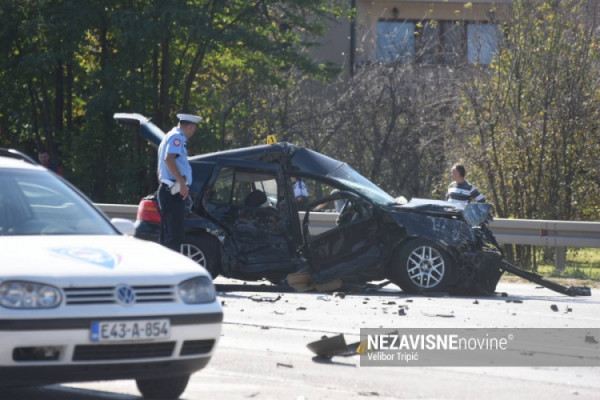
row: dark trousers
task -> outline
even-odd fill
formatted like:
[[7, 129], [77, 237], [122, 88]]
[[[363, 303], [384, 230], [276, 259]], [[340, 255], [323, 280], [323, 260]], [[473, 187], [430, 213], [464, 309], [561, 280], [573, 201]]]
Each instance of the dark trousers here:
[[180, 247], [183, 242], [185, 234], [184, 220], [185, 214], [185, 205], [182, 196], [178, 193], [172, 195], [167, 185], [161, 182], [158, 192], [158, 200], [161, 217], [161, 227], [159, 239], [161, 244], [175, 251], [180, 252]]

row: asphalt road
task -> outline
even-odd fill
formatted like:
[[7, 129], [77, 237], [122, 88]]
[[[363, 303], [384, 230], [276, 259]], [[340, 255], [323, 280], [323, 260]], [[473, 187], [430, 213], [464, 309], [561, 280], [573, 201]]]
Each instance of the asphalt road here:
[[[343, 334], [347, 343], [358, 341], [361, 328], [600, 328], [600, 290], [592, 290], [592, 297], [570, 298], [532, 284], [500, 284], [497, 289], [506, 296], [486, 297], [409, 296], [390, 287], [381, 293], [335, 295], [280, 292], [250, 285], [230, 286], [239, 283], [217, 279], [217, 283], [229, 285], [218, 287], [229, 291], [219, 293], [225, 312], [223, 333], [214, 356], [208, 367], [194, 375], [182, 399], [364, 399], [368, 398], [385, 399], [598, 399], [600, 391], [600, 366], [586, 367], [361, 367], [359, 356], [318, 358], [305, 345], [322, 337]], [[133, 381], [117, 381], [58, 385], [4, 392], [0, 392], [0, 400], [121, 400], [140, 399]], [[600, 361], [600, 349], [597, 343], [589, 356]], [[262, 291], [245, 291], [254, 288]]]

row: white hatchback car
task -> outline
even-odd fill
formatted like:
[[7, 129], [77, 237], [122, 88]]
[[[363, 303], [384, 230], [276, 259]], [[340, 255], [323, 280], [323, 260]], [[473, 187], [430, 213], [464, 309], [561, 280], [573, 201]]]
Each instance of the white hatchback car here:
[[[11, 150], [0, 149], [0, 300], [0, 386], [14, 386], [117, 379], [135, 379], [142, 396], [149, 398], [178, 398], [185, 390], [190, 374], [204, 367], [211, 357], [220, 335], [223, 315], [212, 281], [205, 270], [186, 257], [154, 243], [122, 235], [88, 199], [66, 181], [33, 162], [26, 156]], [[134, 229], [131, 222], [115, 221], [118, 225]]]

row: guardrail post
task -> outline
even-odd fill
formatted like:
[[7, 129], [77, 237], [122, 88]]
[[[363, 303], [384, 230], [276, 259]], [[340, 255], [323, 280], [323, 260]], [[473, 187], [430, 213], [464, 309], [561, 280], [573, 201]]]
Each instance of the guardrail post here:
[[555, 247], [555, 252], [554, 269], [557, 271], [564, 271], [566, 264], [566, 247]]

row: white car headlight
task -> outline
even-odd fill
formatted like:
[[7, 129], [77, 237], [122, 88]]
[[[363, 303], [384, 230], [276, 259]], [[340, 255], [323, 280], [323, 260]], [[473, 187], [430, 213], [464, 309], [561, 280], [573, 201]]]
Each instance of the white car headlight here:
[[62, 296], [60, 290], [52, 286], [38, 283], [21, 281], [5, 281], [0, 284], [0, 305], [7, 308], [16, 309], [28, 309], [51, 308], [57, 307], [62, 302]]
[[189, 304], [209, 303], [214, 301], [216, 297], [216, 290], [210, 278], [202, 276], [190, 279], [183, 282], [178, 285], [178, 293], [184, 303]]

